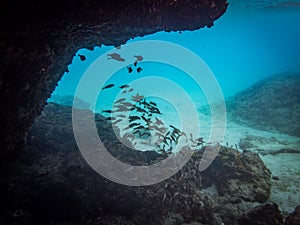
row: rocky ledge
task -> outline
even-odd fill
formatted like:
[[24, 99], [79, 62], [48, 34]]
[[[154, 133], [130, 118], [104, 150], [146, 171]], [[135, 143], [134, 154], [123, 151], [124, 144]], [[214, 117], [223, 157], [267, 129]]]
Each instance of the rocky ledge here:
[[0, 22], [1, 26], [0, 37], [0, 100], [2, 105], [0, 113], [0, 120], [1, 126], [0, 153], [1, 157], [21, 147], [27, 131], [34, 119], [41, 111], [51, 93], [71, 62], [72, 58], [79, 49], [84, 48], [92, 49], [96, 46], [107, 45], [117, 46], [125, 43], [128, 39], [161, 31], [172, 31], [195, 30], [206, 26], [211, 27], [215, 21], [226, 11], [227, 5], [226, 0], [142, 0], [138, 1], [126, 0], [45, 0], [41, 1], [33, 0], [25, 1], [13, 0], [1, 3], [0, 12]]

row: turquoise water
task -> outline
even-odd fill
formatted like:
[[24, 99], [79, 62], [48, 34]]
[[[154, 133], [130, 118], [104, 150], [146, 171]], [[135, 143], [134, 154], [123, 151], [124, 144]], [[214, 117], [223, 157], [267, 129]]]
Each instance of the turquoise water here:
[[[175, 32], [161, 32], [127, 41], [130, 43], [142, 40], [160, 40], [173, 42], [189, 49], [202, 58], [215, 75], [221, 87], [224, 96], [228, 97], [248, 87], [255, 82], [272, 74], [289, 71], [292, 72], [300, 72], [300, 1], [229, 1], [229, 6], [227, 11], [221, 18], [217, 20], [212, 28], [206, 28], [195, 31]], [[79, 57], [75, 56], [72, 63], [69, 67], [70, 72], [65, 74], [53, 94], [62, 96], [67, 95], [73, 95], [80, 79], [90, 64], [107, 51], [113, 48], [109, 46], [102, 46], [101, 48], [97, 47], [92, 51], [81, 49], [78, 53], [86, 56], [86, 61], [81, 61]]]
[[[237, 144], [239, 135], [232, 137], [232, 133], [240, 131], [229, 132], [225, 127], [226, 120], [224, 100], [249, 87], [254, 83], [273, 74], [287, 72], [300, 73], [300, 1], [229, 1], [229, 7], [225, 14], [217, 20], [212, 28], [205, 28], [195, 31], [173, 32], [161, 32], [129, 40], [126, 45], [116, 48], [109, 46], [96, 47], [93, 51], [82, 49], [77, 52], [69, 68], [69, 72], [64, 74], [52, 96], [48, 101], [57, 101], [57, 96], [75, 96], [88, 104], [83, 104], [94, 112], [101, 113], [105, 116], [113, 118], [116, 125], [122, 130], [128, 126], [128, 120], [122, 120], [126, 117], [133, 116], [135, 111], [129, 113], [129, 108], [124, 111], [118, 110], [125, 115], [116, 114], [110, 115], [106, 110], [116, 110], [114, 102], [124, 98], [127, 105], [135, 104], [132, 100], [132, 96], [145, 96], [147, 102], [154, 101], [162, 113], [152, 116], [153, 123], [156, 116], [167, 125], [171, 124], [185, 131], [189, 130], [193, 134], [200, 132], [200, 136], [209, 142], [214, 138], [225, 143]], [[146, 46], [132, 48], [131, 46], [148, 40], [164, 41], [176, 44], [182, 49], [167, 50], [162, 46], [157, 48]], [[208, 118], [198, 112], [199, 106], [210, 105], [210, 110], [214, 117]], [[119, 59], [111, 59], [107, 54], [116, 53], [121, 54]], [[136, 54], [145, 57], [134, 65]], [[216, 105], [211, 109], [214, 100], [218, 102], [223, 102], [223, 107]], [[199, 64], [192, 61], [193, 56], [198, 57]], [[169, 58], [176, 58], [175, 63], [168, 63]], [[136, 112], [138, 116], [143, 116], [143, 110]], [[186, 70], [196, 74], [192, 76]], [[85, 60], [79, 57], [84, 54]], [[77, 87], [82, 92], [76, 92]], [[161, 61], [162, 54], [165, 58]], [[199, 80], [203, 84], [199, 86]], [[102, 89], [108, 84], [108, 88]], [[199, 121], [201, 126], [196, 125]], [[85, 82], [88, 76], [89, 81]], [[227, 127], [232, 126], [227, 123]], [[185, 66], [185, 70], [181, 69]], [[81, 87], [82, 83], [86, 83]]]

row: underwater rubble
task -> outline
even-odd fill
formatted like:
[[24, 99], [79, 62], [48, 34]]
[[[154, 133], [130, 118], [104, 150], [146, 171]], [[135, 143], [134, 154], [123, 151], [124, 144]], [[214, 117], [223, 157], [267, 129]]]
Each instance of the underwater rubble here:
[[[71, 107], [48, 103], [40, 116], [36, 120], [26, 140], [26, 145], [17, 158], [11, 161], [1, 165], [0, 192], [0, 224], [99, 224], [147, 224], [151, 225], [199, 224], [270, 224], [268, 221], [279, 221], [273, 224], [283, 224], [284, 219], [276, 205], [268, 202], [271, 192], [271, 173], [256, 153], [248, 152], [242, 153], [233, 148], [223, 147], [211, 165], [201, 173], [198, 168], [203, 152], [199, 150], [195, 152], [191, 159], [177, 174], [162, 182], [154, 185], [141, 187], [131, 187], [118, 184], [105, 179], [90, 168], [79, 152], [72, 131]], [[99, 136], [106, 139], [107, 147], [113, 156], [126, 163], [138, 165], [146, 165], [164, 159], [163, 155], [152, 151], [142, 152], [136, 151], [122, 145], [117, 139], [108, 121], [96, 114], [96, 120]]]

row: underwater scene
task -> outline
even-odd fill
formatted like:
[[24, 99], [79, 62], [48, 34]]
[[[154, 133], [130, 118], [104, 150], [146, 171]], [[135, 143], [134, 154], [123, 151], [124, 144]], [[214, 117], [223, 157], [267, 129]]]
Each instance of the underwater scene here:
[[[40, 116], [35, 120], [26, 138], [24, 151], [19, 159], [23, 168], [13, 168], [22, 171], [23, 192], [28, 192], [21, 209], [13, 212], [12, 224], [120, 224], [153, 225], [250, 224], [300, 224], [300, 1], [295, 0], [257, 1], [247, 1], [229, 0], [228, 10], [210, 28], [206, 27], [195, 31], [169, 32], [160, 32], [132, 39], [120, 46], [98, 46], [93, 49], [80, 49], [50, 97]], [[18, 189], [12, 195], [17, 199]]]

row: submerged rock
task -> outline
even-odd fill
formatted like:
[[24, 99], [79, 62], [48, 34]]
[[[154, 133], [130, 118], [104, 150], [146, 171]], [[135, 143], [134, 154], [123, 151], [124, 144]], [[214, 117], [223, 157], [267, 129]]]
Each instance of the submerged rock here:
[[287, 218], [285, 222], [285, 225], [299, 225], [300, 223], [300, 206], [297, 206], [294, 211], [294, 212], [290, 214]]
[[[161, 31], [197, 30], [206, 26], [211, 26], [226, 10], [228, 3], [224, 0], [199, 0], [195, 1], [153, 0], [142, 0], [137, 2], [130, 0], [104, 0], [100, 1], [94, 0], [74, 0], [70, 1], [48, 0], [40, 1], [30, 0], [25, 2], [21, 1], [8, 1], [0, 7], [1, 26], [0, 45], [1, 56], [0, 77], [0, 97], [2, 105], [0, 118], [2, 129], [0, 143], [0, 155], [6, 155], [21, 148], [26, 134], [33, 121], [41, 112], [44, 105], [78, 50], [84, 48], [92, 50], [97, 46], [105, 45], [112, 46], [119, 46], [126, 43], [129, 39]], [[22, 118], [19, 117], [19, 107], [23, 107]]]
[[243, 225], [247, 224], [248, 225], [271, 225], [269, 224], [276, 225], [283, 225], [283, 217], [276, 204], [267, 204], [265, 205], [259, 206], [255, 208], [248, 212], [239, 219], [240, 224]]
[[[36, 121], [27, 139], [27, 144], [17, 159], [13, 162], [2, 165], [5, 176], [0, 178], [0, 199], [3, 204], [0, 208], [0, 212], [22, 209], [30, 215], [29, 220], [36, 221], [40, 224], [46, 224], [55, 221], [55, 225], [67, 220], [69, 224], [147, 224], [151, 225], [168, 224], [178, 224], [198, 222], [204, 224], [239, 224], [238, 220], [241, 215], [250, 210], [255, 206], [268, 200], [270, 193], [270, 173], [256, 153], [240, 153], [234, 149], [222, 147], [214, 162], [203, 172], [199, 172], [198, 167], [203, 154], [201, 150], [196, 152], [188, 163], [174, 176], [158, 184], [142, 187], [129, 187], [112, 182], [99, 175], [90, 168], [81, 155], [77, 147], [72, 133], [71, 112], [70, 107], [49, 103], [45, 108], [42, 114]], [[110, 153], [123, 162], [138, 165], [147, 165], [164, 159], [160, 154], [152, 151], [143, 153], [129, 149], [117, 141], [109, 124], [105, 119], [101, 120], [101, 115], [96, 115], [98, 131], [100, 136], [104, 136]], [[210, 194], [205, 190], [216, 188]]]
[[288, 134], [300, 137], [300, 74], [283, 73], [271, 76], [269, 78], [259, 81], [249, 88], [235, 95], [233, 99], [227, 102], [227, 111], [230, 118], [237, 122], [252, 126], [252, 127], [264, 130], [279, 131]]

